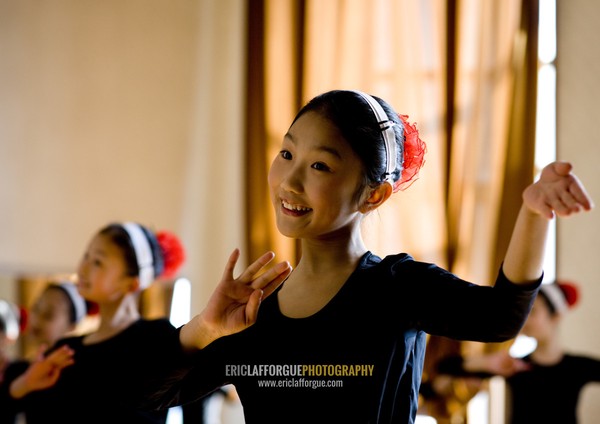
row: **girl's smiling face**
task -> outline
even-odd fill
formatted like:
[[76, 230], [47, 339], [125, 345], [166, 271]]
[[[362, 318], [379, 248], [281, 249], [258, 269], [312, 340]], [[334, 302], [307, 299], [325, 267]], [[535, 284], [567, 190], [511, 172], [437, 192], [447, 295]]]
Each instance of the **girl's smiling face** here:
[[78, 267], [78, 289], [82, 296], [86, 299], [100, 304], [118, 301], [128, 292], [135, 290], [133, 285], [137, 284], [137, 277], [126, 276], [125, 267], [125, 263], [122, 251], [107, 236], [101, 235], [96, 235], [90, 243]]
[[333, 124], [317, 113], [310, 111], [300, 116], [292, 125], [283, 140], [281, 150], [272, 163], [268, 178], [271, 197], [275, 210], [278, 229], [284, 235], [295, 238], [312, 238], [316, 239], [335, 237], [336, 234], [350, 232], [360, 221], [360, 197], [356, 195], [362, 186], [363, 178], [363, 166], [360, 159]]

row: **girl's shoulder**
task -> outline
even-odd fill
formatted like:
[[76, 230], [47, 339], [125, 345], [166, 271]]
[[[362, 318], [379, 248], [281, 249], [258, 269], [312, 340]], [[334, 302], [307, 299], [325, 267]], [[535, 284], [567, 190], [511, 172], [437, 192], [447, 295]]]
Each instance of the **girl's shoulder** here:
[[394, 275], [399, 274], [417, 274], [422, 275], [423, 273], [452, 275], [449, 271], [447, 271], [433, 263], [419, 261], [414, 259], [414, 257], [407, 253], [400, 253], [385, 256], [383, 259], [371, 252], [367, 252], [361, 261], [358, 269], [371, 270], [377, 272]]
[[170, 334], [176, 331], [176, 330], [172, 323], [166, 318], [159, 318], [155, 319], [139, 319], [127, 329], [139, 334], [151, 336], [156, 337], [162, 334], [166, 333]]
[[70, 347], [75, 349], [83, 345], [83, 340], [86, 334], [81, 335], [77, 335], [65, 337], [59, 340], [49, 349], [47, 353], [50, 353], [55, 350], [64, 345], [68, 345]]
[[159, 328], [163, 327], [170, 328], [174, 328], [174, 327], [168, 318], [159, 318], [149, 319], [143, 318], [136, 321], [135, 325], [146, 328]]

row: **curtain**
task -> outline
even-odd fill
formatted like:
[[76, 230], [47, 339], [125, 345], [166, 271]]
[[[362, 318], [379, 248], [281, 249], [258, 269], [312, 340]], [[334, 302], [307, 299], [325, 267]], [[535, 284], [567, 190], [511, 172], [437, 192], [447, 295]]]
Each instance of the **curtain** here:
[[470, 280], [485, 283], [493, 280], [503, 257], [521, 201], [521, 192], [533, 177], [537, 56], [537, 0], [481, 2], [477, 0], [461, 0], [456, 10], [455, 81], [452, 117], [452, 129], [449, 155], [448, 192], [448, 218], [450, 266], [454, 272]]
[[277, 153], [283, 136], [301, 103], [299, 92], [301, 70], [303, 17], [304, 11], [303, 3], [298, 1], [284, 1], [250, 0], [248, 7], [248, 48], [246, 134], [246, 226], [247, 230], [246, 247], [250, 262], [266, 251], [271, 250], [275, 252], [277, 260], [289, 260], [292, 264], [296, 263], [298, 253], [295, 243], [279, 234], [274, 222], [274, 212], [270, 201], [267, 183], [267, 175], [272, 160]]

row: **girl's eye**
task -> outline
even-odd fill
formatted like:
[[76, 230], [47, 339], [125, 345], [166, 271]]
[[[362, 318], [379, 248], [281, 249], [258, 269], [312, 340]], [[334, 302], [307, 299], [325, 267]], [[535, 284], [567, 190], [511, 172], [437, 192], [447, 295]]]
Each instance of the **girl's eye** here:
[[286, 150], [282, 150], [280, 153], [281, 157], [286, 160], [291, 160], [292, 158], [292, 156], [290, 152]]
[[321, 171], [329, 171], [330, 169], [327, 165], [321, 162], [317, 162], [312, 165], [312, 168]]

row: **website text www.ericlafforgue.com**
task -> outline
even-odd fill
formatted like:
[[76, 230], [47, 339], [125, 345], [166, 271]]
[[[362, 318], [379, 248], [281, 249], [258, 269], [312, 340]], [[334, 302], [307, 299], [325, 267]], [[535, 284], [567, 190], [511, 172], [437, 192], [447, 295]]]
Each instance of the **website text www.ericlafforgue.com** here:
[[295, 364], [291, 365], [281, 364], [256, 364], [254, 365], [226, 365], [226, 375], [233, 377], [266, 377], [257, 381], [258, 386], [264, 388], [309, 388], [313, 389], [324, 388], [343, 388], [344, 378], [361, 377], [372, 377], [374, 365], [365, 364]]

